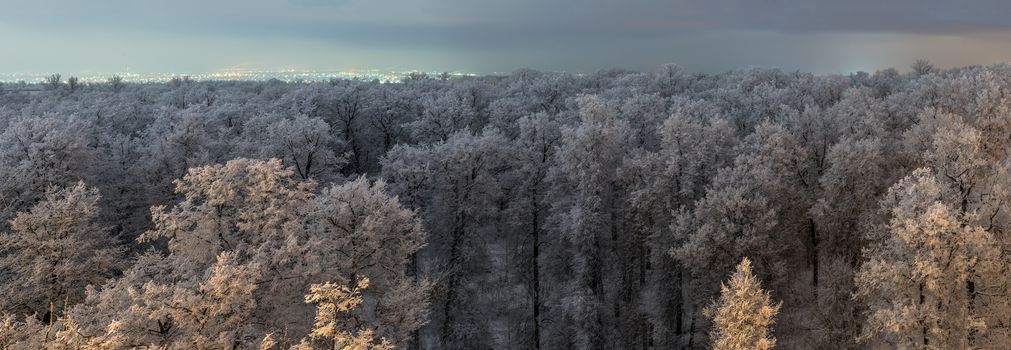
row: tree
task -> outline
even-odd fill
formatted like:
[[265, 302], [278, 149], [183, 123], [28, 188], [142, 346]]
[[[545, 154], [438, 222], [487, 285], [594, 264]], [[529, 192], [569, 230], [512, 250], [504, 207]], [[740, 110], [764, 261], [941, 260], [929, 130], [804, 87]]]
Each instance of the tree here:
[[418, 141], [426, 143], [433, 143], [447, 140], [454, 132], [469, 130], [473, 122], [476, 112], [462, 97], [455, 94], [440, 93], [427, 96], [421, 100], [422, 116], [410, 124], [413, 138]]
[[108, 79], [108, 83], [114, 92], [120, 92], [125, 86], [124, 80], [121, 76], [117, 75], [114, 75]]
[[213, 129], [208, 118], [204, 118], [196, 108], [192, 110], [161, 112], [143, 131], [144, 138], [141, 147], [141, 154], [133, 166], [133, 170], [141, 179], [137, 182], [142, 182], [146, 188], [143, 194], [146, 203], [163, 203], [176, 199], [175, 186], [174, 181], [186, 175], [190, 168], [212, 163], [210, 152], [211, 144], [216, 139], [210, 130]]
[[415, 112], [415, 102], [410, 93], [398, 90], [388, 90], [384, 89], [376, 96], [377, 100], [372, 106], [370, 117], [368, 120], [372, 130], [373, 142], [378, 142], [382, 145], [377, 150], [380, 155], [384, 155], [395, 145], [401, 142], [406, 133], [404, 124]]
[[[761, 277], [774, 288], [792, 291], [783, 295], [789, 305], [784, 312], [783, 331], [802, 329], [803, 320], [792, 316], [806, 312], [802, 307], [817, 297], [815, 284], [820, 258], [811, 252], [817, 252], [818, 236], [809, 212], [814, 203], [817, 171], [811, 168], [814, 161], [809, 148], [802, 144], [803, 136], [781, 124], [766, 122], [757, 126], [738, 148], [732, 165], [719, 170], [702, 197], [689, 209], [679, 210], [677, 218], [672, 226], [678, 244], [674, 249], [675, 257], [691, 271], [694, 291], [692, 296], [696, 305], [718, 292], [715, 287], [721, 278], [719, 271], [731, 270], [738, 259], [749, 255], [760, 267]], [[800, 280], [796, 277], [799, 271], [812, 272], [804, 275], [816, 278]]]
[[72, 76], [68, 78], [67, 83], [67, 87], [71, 93], [77, 90], [80, 86], [80, 82], [79, 78]]
[[[764, 272], [783, 277], [788, 263], [784, 257], [797, 257], [804, 241], [807, 221], [803, 219], [811, 193], [804, 191], [799, 187], [806, 182], [804, 164], [806, 160], [803, 148], [791, 132], [779, 124], [763, 123], [744, 140], [732, 165], [719, 170], [702, 198], [695, 203], [692, 211], [683, 213], [675, 224], [676, 232], [682, 236], [682, 245], [674, 248], [676, 256], [690, 268], [708, 280], [703, 284], [712, 285], [720, 278], [712, 272], [730, 269], [738, 258], [750, 255], [760, 263], [774, 264]], [[685, 185], [696, 185], [698, 180], [683, 175]], [[688, 167], [688, 175], [695, 171]]]
[[310, 87], [309, 96], [300, 102], [301, 106], [299, 112], [304, 113], [308, 116], [322, 119], [330, 125], [335, 134], [339, 135], [343, 145], [349, 148], [350, 156], [348, 174], [359, 172], [365, 160], [364, 140], [359, 134], [363, 126], [362, 118], [372, 100], [365, 83], [354, 81], [331, 80], [328, 85], [315, 85]]
[[184, 199], [171, 207], [152, 207], [154, 228], [140, 237], [141, 241], [156, 241], [168, 248], [168, 255], [145, 253], [122, 276], [88, 292], [87, 300], [72, 313], [86, 325], [81, 333], [96, 337], [113, 321], [126, 321], [125, 336], [136, 344], [175, 344], [179, 346], [232, 347], [221, 344], [249, 344], [266, 333], [282, 331], [296, 339], [310, 331], [312, 309], [302, 301], [306, 286], [323, 279], [344, 286], [353, 286], [361, 276], [375, 276], [373, 286], [363, 297], [369, 302], [346, 315], [348, 324], [365, 329], [395, 345], [404, 344], [411, 333], [424, 324], [431, 284], [408, 274], [407, 259], [424, 244], [425, 234], [413, 212], [401, 207], [396, 199], [385, 194], [382, 181], [372, 185], [364, 178], [342, 185], [334, 185], [313, 196], [313, 183], [296, 180], [293, 169], [282, 167], [280, 160], [259, 161], [240, 159], [223, 164], [190, 169], [186, 177], [177, 181], [177, 191]]
[[35, 115], [19, 114], [7, 120], [7, 124], [0, 136], [0, 194], [0, 213], [1, 227], [18, 212], [27, 210], [39, 201], [50, 186], [68, 187], [79, 181], [94, 182], [93, 170], [95, 155], [90, 145], [92, 138], [89, 132], [93, 128], [93, 124], [81, 118], [56, 114]]
[[19, 321], [11, 315], [0, 316], [0, 349], [34, 349], [57, 350], [73, 349], [86, 350], [114, 350], [126, 347], [126, 339], [119, 332], [124, 324], [120, 322], [113, 322], [102, 335], [86, 336], [80, 332], [80, 324], [73, 318], [61, 318], [49, 324], [44, 324], [33, 318], [29, 318], [23, 321]]
[[214, 263], [204, 271], [189, 275], [172, 275], [170, 261], [156, 254], [147, 254], [139, 258], [136, 265], [121, 278], [109, 282], [100, 290], [89, 288], [87, 301], [73, 308], [58, 326], [65, 326], [72, 339], [92, 341], [116, 341], [123, 345], [113, 348], [150, 346], [168, 349], [199, 348], [228, 348], [249, 347], [257, 337], [259, 329], [252, 314], [257, 303], [253, 296], [261, 269], [257, 263], [241, 263], [237, 253], [226, 252], [219, 255]]
[[418, 72], [414, 71], [416, 72], [411, 72], [402, 78], [402, 81], [410, 83], [411, 82], [421, 82], [432, 79], [426, 73], [422, 72]]
[[[133, 344], [145, 344], [150, 342], [171, 348], [232, 348], [251, 343], [255, 338], [255, 322], [252, 314], [257, 303], [253, 295], [258, 286], [260, 267], [257, 263], [241, 263], [236, 252], [224, 252], [217, 256], [215, 262], [201, 275], [193, 276], [180, 281], [165, 282], [150, 281], [130, 294], [131, 303], [121, 321], [129, 322], [132, 333], [127, 335]], [[159, 332], [143, 332], [139, 327], [154, 326]]]
[[44, 87], [48, 90], [57, 90], [62, 83], [61, 75], [57, 73], [56, 74], [52, 74], [44, 78], [44, 83], [43, 81]]
[[680, 93], [688, 87], [690, 83], [689, 76], [682, 67], [672, 63], [663, 64], [659, 72], [654, 73], [654, 81], [652, 82], [653, 88], [657, 91], [664, 97], [670, 97]]
[[[347, 329], [354, 329], [353, 323], [349, 324], [344, 321], [345, 315], [351, 313], [363, 303], [361, 292], [369, 286], [369, 278], [362, 278], [352, 287], [340, 284], [327, 283], [311, 285], [310, 293], [305, 296], [305, 302], [317, 305], [314, 325], [309, 337], [324, 349], [337, 350], [391, 350], [395, 348], [384, 337], [376, 340], [371, 329], [358, 330], [356, 334]], [[297, 348], [312, 349], [304, 339]]]
[[0, 234], [0, 270], [11, 275], [0, 282], [0, 292], [5, 296], [0, 303], [0, 311], [22, 314], [34, 314], [48, 321], [68, 307], [84, 300], [85, 286], [99, 284], [116, 275], [122, 266], [123, 250], [115, 237], [109, 235], [107, 230], [97, 225], [99, 193], [96, 189], [86, 187], [82, 181], [73, 186], [61, 189], [53, 187], [48, 190], [43, 201], [35, 205], [27, 212], [21, 212], [10, 222], [11, 232]]
[[734, 149], [738, 142], [730, 125], [709, 105], [701, 101], [679, 101], [675, 111], [660, 127], [660, 149], [655, 152], [643, 152], [626, 159], [620, 170], [620, 178], [628, 187], [627, 200], [629, 205], [626, 209], [630, 218], [630, 229], [645, 238], [648, 249], [647, 274], [643, 300], [653, 328], [651, 339], [656, 346], [664, 348], [685, 347], [693, 340], [694, 313], [699, 293], [692, 289], [691, 274], [686, 264], [670, 254], [671, 247], [682, 246], [684, 237], [671, 230], [678, 217], [675, 212], [692, 210], [698, 200], [702, 198], [718, 170], [731, 163]]
[[[548, 301], [550, 283], [543, 283], [542, 271], [552, 271], [544, 265], [551, 264], [544, 251], [551, 241], [544, 227], [548, 210], [550, 207], [548, 173], [555, 160], [554, 153], [561, 138], [561, 131], [557, 121], [545, 113], [540, 113], [522, 118], [518, 121], [520, 132], [516, 141], [519, 151], [519, 170], [522, 175], [522, 193], [517, 200], [517, 221], [525, 222], [529, 237], [526, 241], [528, 248], [527, 283], [529, 287], [531, 314], [528, 321], [532, 323], [531, 346], [535, 349], [540, 349], [542, 344], [546, 345], [542, 330], [545, 326], [543, 310], [553, 303]], [[563, 328], [556, 325], [551, 325], [553, 329]]]
[[826, 159], [827, 167], [819, 180], [822, 191], [821, 197], [812, 209], [812, 213], [818, 225], [823, 267], [818, 288], [819, 299], [815, 308], [817, 312], [816, 322], [820, 323], [819, 331], [808, 333], [811, 337], [825, 346], [839, 346], [854, 348], [860, 346], [856, 341], [862, 321], [860, 314], [863, 303], [851, 297], [855, 291], [853, 277], [861, 260], [861, 251], [867, 243], [863, 236], [854, 237], [854, 232], [860, 232], [879, 217], [879, 201], [903, 168], [894, 164], [894, 158], [888, 157], [880, 138], [858, 139], [847, 137], [830, 147]]
[[414, 212], [403, 207], [397, 198], [386, 194], [385, 182], [381, 180], [372, 183], [363, 176], [354, 181], [326, 188], [310, 202], [302, 215], [311, 242], [305, 260], [317, 266], [320, 272], [313, 278], [327, 280], [339, 286], [353, 286], [367, 276], [370, 287], [366, 294], [375, 302], [347, 312], [352, 317], [346, 322], [355, 329], [366, 328], [395, 345], [404, 345], [412, 333], [424, 324], [431, 292], [431, 284], [408, 270], [409, 261], [425, 243], [426, 234]]
[[446, 142], [416, 147], [402, 145], [393, 148], [387, 156], [383, 168], [384, 176], [408, 204], [422, 205], [421, 218], [431, 234], [428, 245], [418, 253], [415, 269], [431, 276], [441, 276], [440, 294], [435, 303], [431, 326], [424, 329], [422, 337], [432, 337], [442, 348], [462, 348], [487, 347], [494, 339], [489, 336], [493, 325], [489, 315], [480, 311], [486, 308], [495, 308], [504, 315], [517, 305], [501, 303], [501, 298], [478, 286], [501, 285], [500, 291], [507, 288], [509, 279], [501, 277], [491, 256], [510, 253], [514, 242], [508, 239], [515, 223], [510, 220], [511, 199], [515, 190], [515, 150], [504, 136], [490, 129], [478, 136], [465, 131], [452, 134]]
[[911, 67], [911, 71], [914, 76], [920, 77], [934, 72], [935, 70], [934, 66], [928, 61], [923, 59], [917, 59]]
[[719, 299], [705, 310], [705, 315], [713, 319], [713, 328], [711, 332], [712, 342], [712, 348], [716, 350], [765, 350], [772, 349], [776, 344], [776, 339], [772, 334], [771, 327], [781, 307], [781, 303], [773, 303], [770, 294], [761, 288], [761, 283], [752, 272], [750, 259], [744, 258], [737, 266], [728, 283], [721, 285], [721, 295]]
[[626, 270], [635, 275], [645, 266], [641, 238], [627, 233], [621, 210], [623, 199], [618, 170], [631, 143], [632, 131], [627, 122], [618, 118], [612, 106], [599, 96], [587, 96], [578, 98], [580, 124], [562, 130], [562, 142], [557, 152], [557, 167], [552, 170], [558, 198], [554, 209], [553, 224], [572, 246], [571, 261], [573, 272], [571, 289], [563, 303], [567, 309], [576, 343], [578, 348], [629, 347], [633, 345], [619, 343], [626, 340], [636, 341], [644, 338], [638, 336], [620, 337], [619, 332], [644, 332], [645, 326], [631, 303], [640, 279], [623, 279]]
[[947, 187], [929, 169], [919, 169], [891, 188], [881, 206], [891, 215], [888, 224], [866, 233], [871, 243], [864, 253], [865, 262], [856, 275], [857, 296], [867, 302], [868, 308], [860, 340], [872, 344], [885, 344], [896, 347], [929, 349], [999, 347], [1007, 344], [1007, 338], [1000, 331], [990, 332], [1003, 317], [1007, 301], [1002, 287], [1006, 270], [997, 241], [987, 229], [972, 223], [975, 213], [961, 211], [945, 202], [959, 192]]
[[152, 241], [163, 238], [167, 240], [167, 246], [182, 268], [200, 271], [211, 265], [219, 253], [227, 251], [238, 252], [244, 259], [253, 256], [256, 251], [283, 244], [292, 233], [290, 225], [296, 220], [298, 210], [308, 199], [313, 185], [295, 180], [291, 169], [283, 167], [279, 160], [259, 161], [238, 158], [223, 165], [214, 165], [189, 169], [185, 177], [175, 182], [176, 192], [185, 198], [172, 207], [156, 206], [151, 209], [154, 228], [140, 237], [140, 241]]
[[312, 251], [313, 239], [299, 218], [312, 195], [314, 183], [299, 181], [291, 168], [285, 168], [279, 159], [265, 161], [238, 159], [226, 163], [190, 169], [185, 177], [176, 181], [176, 193], [184, 198], [172, 207], [156, 206], [151, 209], [154, 228], [139, 237], [142, 242], [163, 241], [171, 254], [167, 258], [172, 272], [178, 276], [191, 276], [209, 268], [219, 253], [230, 252], [237, 254], [240, 264], [257, 263], [264, 272], [254, 282], [260, 287], [255, 290], [256, 307], [252, 316], [258, 323], [269, 329], [288, 329], [295, 334], [307, 330], [309, 325], [304, 322], [311, 310], [299, 301], [305, 287], [324, 269], [310, 260], [324, 253]]
[[[520, 69], [510, 75], [442, 79], [418, 74], [401, 82], [334, 79], [327, 82], [190, 81], [181, 77], [164, 84], [128, 84], [90, 89], [80, 80], [74, 93], [67, 77], [49, 77], [50, 82], [5, 84], [0, 99], [0, 247], [1, 303], [9, 318], [0, 317], [0, 348], [175, 347], [256, 347], [324, 346], [310, 337], [318, 304], [304, 303], [314, 284], [353, 289], [364, 276], [370, 280], [355, 309], [339, 313], [340, 329], [368, 344], [382, 337], [395, 347], [465, 349], [708, 348], [710, 323], [701, 310], [720, 295], [720, 283], [746, 255], [753, 264], [753, 273], [783, 306], [776, 318], [776, 345], [786, 348], [904, 347], [891, 339], [908, 336], [931, 347], [1007, 348], [1011, 266], [1011, 137], [1011, 65], [941, 69], [923, 64], [908, 75], [887, 68], [871, 74], [822, 75], [757, 68], [699, 75], [670, 64], [648, 74], [613, 69], [577, 75]], [[52, 281], [28, 266], [57, 243], [23, 243], [28, 220], [12, 229], [12, 219], [30, 216], [34, 232], [74, 232], [50, 224], [69, 220], [33, 214], [36, 208], [52, 208], [47, 189], [72, 189], [81, 180], [101, 192], [90, 215], [61, 213], [90, 236], [126, 241], [122, 249], [134, 255], [101, 274], [78, 262], [69, 282]], [[916, 168], [925, 168], [937, 194], [921, 185], [887, 190]], [[924, 318], [876, 323], [872, 315], [908, 309]], [[77, 250], [94, 243], [61, 241], [59, 246]], [[911, 268], [921, 275], [895, 276]], [[70, 283], [72, 292], [50, 286]]]
[[271, 156], [282, 158], [285, 162], [294, 168], [300, 179], [331, 180], [348, 161], [346, 156], [337, 156], [334, 152], [336, 140], [330, 132], [330, 126], [320, 119], [300, 115], [294, 119], [280, 119], [269, 126], [266, 131], [273, 147], [263, 147], [263, 151], [271, 153]]

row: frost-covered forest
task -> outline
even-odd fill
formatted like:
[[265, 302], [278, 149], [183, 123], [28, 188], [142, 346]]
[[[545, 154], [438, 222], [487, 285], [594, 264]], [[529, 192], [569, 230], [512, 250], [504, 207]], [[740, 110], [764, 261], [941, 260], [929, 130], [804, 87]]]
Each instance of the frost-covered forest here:
[[87, 83], [55, 77], [42, 84], [0, 86], [0, 315], [0, 348], [7, 349], [546, 349], [791, 349], [887, 347], [928, 349], [1008, 348], [1011, 342], [1011, 65], [940, 70], [920, 61], [902, 74], [893, 69], [848, 75], [821, 75], [756, 68], [700, 75], [669, 64], [649, 73], [613, 70], [581, 75], [520, 70], [508, 75], [454, 78], [413, 75], [398, 84], [343, 79], [326, 82], [203, 82], [178, 79], [168, 83]]

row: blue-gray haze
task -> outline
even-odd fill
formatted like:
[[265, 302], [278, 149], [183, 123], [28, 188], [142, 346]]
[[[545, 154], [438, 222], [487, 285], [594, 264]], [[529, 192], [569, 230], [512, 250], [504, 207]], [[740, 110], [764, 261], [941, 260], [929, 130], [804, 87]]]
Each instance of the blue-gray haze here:
[[617, 67], [641, 70], [654, 69], [664, 62], [675, 62], [690, 70], [715, 72], [755, 65], [828, 73], [908, 66], [914, 59], [925, 58], [940, 66], [987, 64], [1005, 61], [1011, 56], [1010, 2], [991, 0], [948, 1], [932, 0], [855, 1], [747, 0], [690, 1], [686, 0], [515, 0], [509, 1], [457, 0], [0, 0], [0, 73], [27, 72], [62, 72], [69, 75], [91, 72], [206, 72], [232, 68], [381, 69], [459, 70], [477, 73], [506, 72], [520, 67], [577, 72]]

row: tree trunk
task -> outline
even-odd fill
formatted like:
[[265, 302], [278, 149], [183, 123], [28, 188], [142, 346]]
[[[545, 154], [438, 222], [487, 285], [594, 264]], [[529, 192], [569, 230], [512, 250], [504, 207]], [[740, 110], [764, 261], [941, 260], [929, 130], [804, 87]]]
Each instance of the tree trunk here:
[[812, 285], [814, 300], [814, 302], [817, 306], [818, 298], [819, 274], [819, 239], [816, 224], [813, 219], [808, 219], [808, 226], [809, 236], [811, 247], [810, 261], [812, 268]]
[[532, 189], [533, 207], [532, 217], [533, 219], [532, 236], [533, 240], [532, 249], [531, 264], [533, 276], [531, 281], [533, 293], [532, 310], [534, 326], [533, 333], [533, 349], [540, 349], [540, 309], [541, 305], [540, 296], [540, 267], [539, 263], [540, 249], [540, 225], [539, 210], [536, 186]]

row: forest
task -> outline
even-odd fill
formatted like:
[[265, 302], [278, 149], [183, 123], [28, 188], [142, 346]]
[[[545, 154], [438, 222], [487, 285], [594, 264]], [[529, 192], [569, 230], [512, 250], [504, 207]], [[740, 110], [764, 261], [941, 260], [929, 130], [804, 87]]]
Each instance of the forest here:
[[670, 63], [650, 72], [607, 70], [582, 75], [520, 69], [509, 74], [468, 77], [410, 75], [402, 81], [242, 82], [177, 79], [164, 83], [131, 83], [115, 77], [102, 84], [55, 76], [41, 83], [0, 84], [0, 349], [771, 349], [928, 349], [1009, 348], [1011, 339], [1011, 65], [940, 69], [920, 60], [908, 68], [834, 76], [752, 67], [715, 74], [693, 73]]

